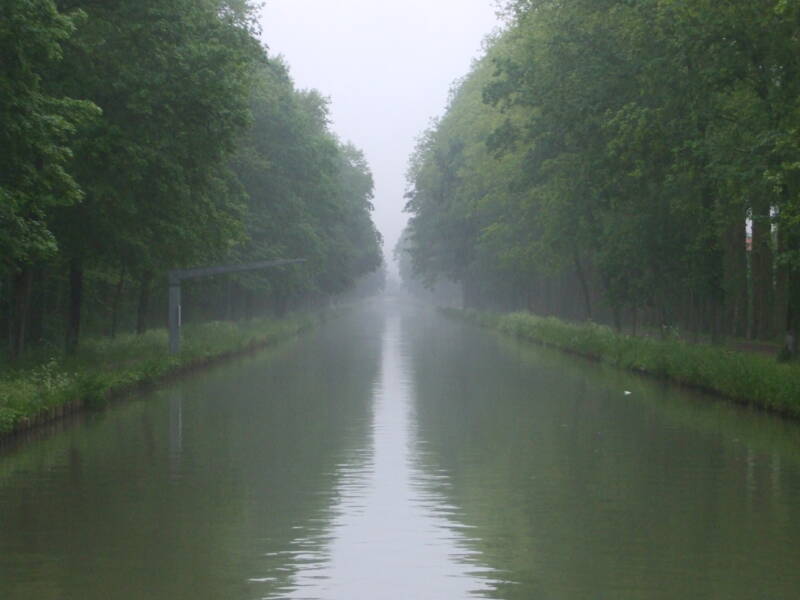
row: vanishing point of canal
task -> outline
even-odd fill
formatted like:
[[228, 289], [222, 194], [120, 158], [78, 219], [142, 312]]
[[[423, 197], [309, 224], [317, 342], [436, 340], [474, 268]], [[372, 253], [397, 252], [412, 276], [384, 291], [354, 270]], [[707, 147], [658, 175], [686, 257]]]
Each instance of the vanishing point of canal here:
[[40, 440], [0, 451], [0, 599], [8, 600], [468, 599], [791, 599], [800, 598], [800, 426], [601, 365], [525, 344], [425, 311], [378, 303], [332, 320], [304, 336], [252, 357], [236, 361], [70, 424]]

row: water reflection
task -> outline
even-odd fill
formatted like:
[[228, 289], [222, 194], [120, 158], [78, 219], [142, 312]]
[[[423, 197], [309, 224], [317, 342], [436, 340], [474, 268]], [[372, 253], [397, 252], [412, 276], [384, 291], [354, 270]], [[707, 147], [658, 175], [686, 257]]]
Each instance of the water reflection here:
[[139, 401], [122, 404], [47, 439], [0, 455], [0, 599], [5, 600], [177, 600], [334, 599], [383, 598], [453, 600], [477, 596], [506, 600], [800, 598], [800, 428], [795, 424], [748, 412], [642, 378], [515, 342], [438, 316], [389, 308], [389, 313], [365, 310], [331, 321], [298, 341], [185, 381]]
[[412, 434], [413, 412], [407, 360], [399, 315], [389, 316], [383, 336], [381, 374], [375, 389], [371, 447], [340, 466], [341, 479], [337, 489], [338, 502], [332, 511], [332, 522], [325, 548], [319, 551], [321, 536], [299, 537], [294, 541], [292, 553], [297, 570], [289, 587], [275, 592], [269, 599], [372, 599], [376, 598], [423, 599], [465, 598], [482, 595], [492, 587], [492, 571], [480, 565], [480, 554], [469, 547], [465, 535], [466, 528], [454, 521], [457, 509], [445, 501], [440, 489], [447, 484], [447, 473], [424, 471], [424, 447]]
[[254, 599], [290, 583], [298, 555], [285, 555], [300, 532], [325, 531], [331, 525], [325, 511], [336, 502], [337, 464], [351, 460], [353, 449], [364, 448], [370, 432], [372, 388], [380, 365], [380, 320], [369, 314], [356, 324], [343, 319], [299, 340], [184, 381], [138, 401], [121, 404], [82, 425], [0, 457], [0, 597], [4, 600], [97, 600]]
[[175, 481], [181, 477], [181, 458], [183, 450], [183, 390], [179, 388], [172, 390], [169, 394], [169, 450], [170, 472], [170, 480]]
[[744, 411], [661, 383], [515, 342], [430, 316], [407, 324], [419, 439], [426, 441], [428, 468], [448, 475], [448, 484], [440, 488], [458, 510], [458, 521], [471, 525], [470, 538], [482, 561], [504, 574], [488, 595], [499, 600], [621, 598], [642, 600], [684, 598], [800, 598], [799, 550], [800, 522], [790, 517], [800, 502], [800, 459], [797, 450], [798, 425]]

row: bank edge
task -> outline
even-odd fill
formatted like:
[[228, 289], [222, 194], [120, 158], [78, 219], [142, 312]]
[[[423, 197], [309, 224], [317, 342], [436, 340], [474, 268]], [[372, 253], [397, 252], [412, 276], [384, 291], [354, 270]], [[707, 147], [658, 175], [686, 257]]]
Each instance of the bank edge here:
[[738, 403], [756, 407], [796, 419], [800, 417], [800, 365], [777, 362], [774, 358], [712, 345], [691, 343], [680, 340], [630, 336], [618, 333], [609, 327], [593, 323], [578, 324], [566, 322], [552, 317], [542, 317], [527, 313], [511, 313], [503, 314], [448, 308], [442, 308], [445, 315], [497, 330], [523, 340], [551, 347], [588, 358], [605, 362], [621, 368], [657, 377], [723, 397]]
[[18, 371], [0, 378], [0, 444], [13, 440], [22, 434], [80, 412], [103, 409], [112, 401], [236, 357], [247, 355], [295, 336], [330, 318], [335, 312], [326, 311], [306, 314], [294, 314], [281, 319], [262, 318], [239, 322], [213, 322], [186, 327], [181, 353], [173, 356], [168, 353], [167, 330], [152, 330], [142, 335], [125, 335], [113, 340], [106, 338], [87, 339], [76, 357], [69, 359], [52, 359], [29, 369]]

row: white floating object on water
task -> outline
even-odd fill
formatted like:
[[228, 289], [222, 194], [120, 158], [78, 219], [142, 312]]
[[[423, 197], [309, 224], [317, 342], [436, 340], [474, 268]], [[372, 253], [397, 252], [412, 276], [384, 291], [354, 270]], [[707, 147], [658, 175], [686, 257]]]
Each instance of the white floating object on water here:
[[632, 392], [627, 390], [625, 390], [623, 394], [627, 396], [632, 394]]

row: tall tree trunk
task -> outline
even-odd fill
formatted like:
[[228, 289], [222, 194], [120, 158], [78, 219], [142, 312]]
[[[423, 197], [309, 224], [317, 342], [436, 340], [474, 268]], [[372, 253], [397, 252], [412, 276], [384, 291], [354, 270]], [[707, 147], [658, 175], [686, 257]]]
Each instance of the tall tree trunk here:
[[688, 292], [688, 298], [682, 298], [682, 301], [680, 310], [682, 314], [679, 318], [681, 325], [686, 331], [691, 333], [693, 342], [697, 343], [699, 339], [701, 331], [705, 323], [705, 319], [704, 300], [699, 303], [703, 306], [698, 306], [698, 302], [695, 296], [694, 290], [690, 289]]
[[550, 276], [546, 276], [543, 278], [544, 286], [544, 291], [543, 316], [554, 316], [554, 300], [553, 300], [555, 284], [554, 277]]
[[252, 318], [252, 292], [246, 288], [244, 291], [244, 317], [247, 321]]
[[31, 291], [32, 287], [33, 272], [30, 267], [25, 267], [13, 277], [13, 291], [11, 329], [11, 339], [10, 352], [12, 360], [17, 360], [24, 350], [27, 336], [27, 330], [29, 315]]
[[790, 274], [788, 285], [789, 295], [785, 341], [785, 351], [788, 358], [796, 358], [798, 353], [798, 336], [800, 333], [800, 275], [796, 270]]
[[722, 339], [722, 316], [724, 308], [718, 299], [712, 297], [709, 301], [710, 332], [711, 342], [713, 344], [719, 344]]
[[527, 288], [528, 292], [528, 311], [534, 314], [542, 314], [542, 285], [543, 278], [537, 274], [532, 274]]
[[611, 306], [612, 311], [612, 315], [615, 331], [622, 334], [622, 309], [618, 303], [614, 302]]
[[[782, 334], [789, 330], [790, 275], [789, 265], [777, 263], [775, 269], [774, 315], [774, 328], [776, 333]], [[776, 249], [778, 256], [787, 251], [788, 247], [788, 242], [786, 233], [783, 228], [779, 225], [777, 232], [777, 238]]]
[[535, 313], [536, 295], [536, 289], [535, 278], [529, 275], [524, 284], [525, 306], [524, 310], [531, 313]]
[[230, 321], [234, 321], [234, 310], [233, 306], [234, 296], [234, 284], [233, 277], [229, 275], [226, 282], [225, 303], [225, 320]]
[[474, 284], [471, 276], [467, 275], [462, 281], [462, 308], [466, 309], [475, 308], [477, 303]]
[[67, 314], [65, 350], [67, 354], [74, 354], [77, 350], [79, 344], [81, 323], [81, 317], [83, 294], [84, 273], [81, 259], [75, 258], [70, 261], [69, 276], [69, 286], [70, 290]]
[[122, 266], [112, 301], [111, 322], [109, 335], [111, 339], [115, 339], [117, 333], [118, 327], [119, 307], [124, 289], [126, 274], [126, 270], [124, 266]]
[[771, 242], [771, 221], [769, 215], [769, 204], [761, 203], [753, 207], [752, 239], [751, 262], [753, 307], [752, 312], [752, 336], [757, 339], [771, 339], [774, 335], [773, 322], [773, 254]]
[[7, 346], [6, 349], [7, 354], [10, 358], [12, 352], [13, 332], [13, 321], [12, 317], [13, 309], [13, 277], [9, 276], [0, 283], [0, 300], [3, 304], [3, 309], [0, 313], [0, 319], [3, 319], [5, 337]]
[[147, 318], [149, 311], [150, 298], [153, 275], [152, 271], [147, 270], [143, 273], [140, 280], [140, 284], [137, 313], [137, 322], [136, 331], [139, 336], [147, 331]]
[[666, 339], [671, 336], [671, 330], [672, 324], [666, 298], [663, 290], [659, 290], [656, 294], [655, 301], [655, 309], [661, 338]]
[[275, 296], [274, 303], [275, 309], [275, 313], [278, 318], [281, 318], [285, 316], [288, 310], [288, 295], [283, 291], [278, 291]]
[[725, 333], [737, 337], [747, 336], [748, 322], [747, 257], [746, 222], [744, 216], [740, 215], [726, 228], [723, 237], [723, 280]]
[[[800, 270], [797, 265], [781, 264], [777, 276], [776, 304], [778, 304], [778, 325], [784, 335], [784, 349], [783, 353], [787, 359], [796, 359], [798, 352], [798, 337], [800, 326]], [[792, 227], [789, 223], [778, 220], [778, 252], [793, 254], [800, 250], [800, 232], [796, 226]], [[786, 201], [795, 195], [787, 188], [784, 192]]]
[[589, 288], [587, 279], [579, 256], [576, 251], [573, 256], [577, 277], [578, 277], [582, 292], [584, 301], [585, 314], [586, 320], [592, 320], [593, 317], [592, 312], [592, 308]]
[[46, 312], [47, 288], [46, 270], [42, 267], [38, 267], [34, 269], [33, 278], [33, 284], [30, 305], [28, 339], [35, 344], [41, 342], [44, 336], [44, 316]]

